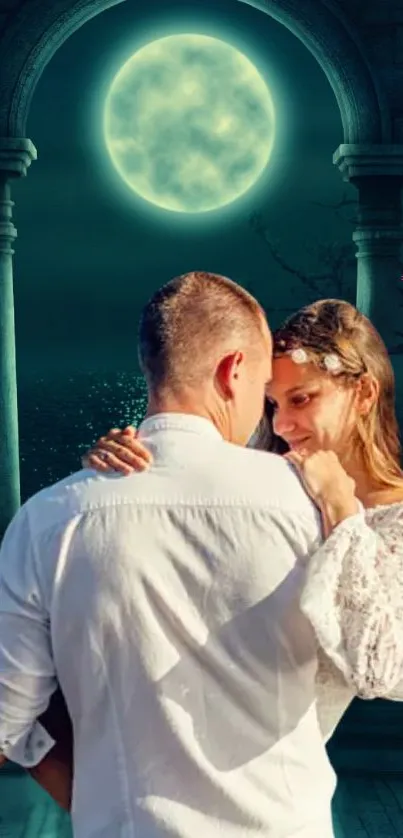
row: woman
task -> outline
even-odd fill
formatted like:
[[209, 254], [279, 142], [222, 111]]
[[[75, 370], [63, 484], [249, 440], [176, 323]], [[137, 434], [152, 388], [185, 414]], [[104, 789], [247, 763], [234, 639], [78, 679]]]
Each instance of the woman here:
[[[273, 377], [269, 390], [264, 422], [252, 443], [257, 447], [285, 454], [297, 469], [308, 492], [321, 511], [325, 540], [310, 561], [300, 606], [314, 627], [320, 646], [317, 682], [319, 715], [325, 738], [329, 738], [354, 695], [369, 698], [378, 697], [403, 698], [403, 687], [398, 684], [403, 675], [403, 474], [399, 460], [400, 449], [394, 402], [394, 374], [384, 343], [370, 322], [349, 303], [336, 300], [323, 300], [303, 308], [290, 318], [274, 335]], [[113, 469], [126, 474], [146, 467], [151, 459], [131, 428], [121, 432], [115, 429], [99, 440], [82, 464], [103, 471]]]

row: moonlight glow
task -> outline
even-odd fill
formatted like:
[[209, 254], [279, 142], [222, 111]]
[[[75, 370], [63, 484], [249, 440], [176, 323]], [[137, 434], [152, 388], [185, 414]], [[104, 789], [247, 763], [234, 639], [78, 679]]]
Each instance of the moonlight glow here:
[[124, 64], [113, 80], [106, 99], [104, 117], [105, 141], [114, 166], [131, 189], [147, 201], [171, 211], [193, 213], [209, 211], [230, 203], [243, 194], [254, 184], [268, 163], [274, 140], [274, 108], [268, 87], [250, 60], [229, 44], [212, 37], [183, 34], [161, 38], [143, 47]]

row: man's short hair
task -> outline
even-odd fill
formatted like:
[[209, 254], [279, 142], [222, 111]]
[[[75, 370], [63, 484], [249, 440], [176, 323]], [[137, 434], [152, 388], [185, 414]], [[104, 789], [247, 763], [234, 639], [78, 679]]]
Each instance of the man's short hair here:
[[225, 277], [207, 272], [192, 272], [173, 279], [157, 291], [144, 308], [140, 322], [139, 337], [139, 361], [149, 387], [153, 392], [165, 386], [176, 390], [199, 385], [212, 370], [220, 349], [261, 346], [263, 339], [262, 323], [265, 318], [262, 308], [252, 295], [236, 283]]

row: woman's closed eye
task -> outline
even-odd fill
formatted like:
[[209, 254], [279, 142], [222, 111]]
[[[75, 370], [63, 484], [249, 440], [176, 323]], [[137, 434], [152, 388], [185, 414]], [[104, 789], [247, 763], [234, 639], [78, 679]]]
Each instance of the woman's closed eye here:
[[[300, 392], [288, 397], [288, 404], [294, 407], [301, 408], [307, 406], [315, 398], [317, 394], [315, 393]], [[272, 398], [267, 396], [266, 401], [269, 409], [272, 414], [273, 415], [277, 413], [279, 409], [279, 404]]]
[[305, 406], [312, 400], [313, 396], [312, 394], [302, 393], [297, 394], [299, 395], [294, 395], [290, 400], [291, 404], [296, 407], [300, 407]]

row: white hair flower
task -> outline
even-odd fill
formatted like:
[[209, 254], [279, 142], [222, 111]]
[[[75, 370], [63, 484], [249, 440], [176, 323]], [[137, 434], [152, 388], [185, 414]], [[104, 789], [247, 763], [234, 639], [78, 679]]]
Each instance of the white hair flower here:
[[293, 362], [297, 364], [302, 364], [307, 363], [309, 359], [308, 358], [307, 352], [302, 348], [298, 348], [291, 351], [290, 356]]
[[342, 369], [342, 363], [340, 357], [333, 353], [331, 353], [324, 356], [323, 360], [323, 364], [326, 370], [330, 373], [335, 374], [339, 373]]

